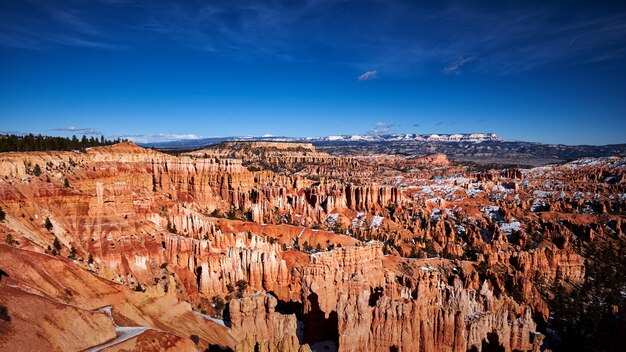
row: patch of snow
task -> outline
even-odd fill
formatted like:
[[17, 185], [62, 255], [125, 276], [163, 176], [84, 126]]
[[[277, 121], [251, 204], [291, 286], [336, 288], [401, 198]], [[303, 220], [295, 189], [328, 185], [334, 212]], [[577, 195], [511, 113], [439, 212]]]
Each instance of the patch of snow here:
[[427, 186], [423, 186], [421, 190], [421, 193], [431, 196], [433, 196], [435, 194], [431, 187]]
[[114, 340], [87, 350], [85, 352], [96, 352], [123, 342], [139, 335], [150, 329], [147, 327], [116, 327], [115, 329], [118, 337]]
[[535, 212], [539, 211], [546, 206], [545, 202], [539, 199], [535, 199], [533, 202], [533, 203], [530, 210], [531, 212]]
[[345, 138], [342, 136], [328, 136], [327, 139], [329, 141], [335, 141], [342, 140]]
[[335, 224], [337, 220], [339, 215], [338, 213], [333, 213], [335, 214], [329, 214], [326, 216], [326, 220], [330, 225], [334, 225]]
[[204, 314], [195, 310], [193, 310], [193, 313], [200, 316], [204, 318], [212, 321], [216, 323], [225, 327], [227, 327], [227, 326], [224, 321], [225, 320], [214, 318], [206, 314]]
[[500, 230], [508, 235], [509, 235], [514, 231], [520, 231], [521, 225], [519, 221], [513, 221], [509, 223], [503, 223], [499, 224]]
[[552, 192], [548, 192], [540, 190], [536, 190], [533, 192], [533, 196], [535, 197], [544, 198], [549, 197], [554, 193]]
[[383, 219], [383, 217], [379, 216], [374, 216], [371, 221], [370, 226], [371, 227], [380, 227], [382, 223]]

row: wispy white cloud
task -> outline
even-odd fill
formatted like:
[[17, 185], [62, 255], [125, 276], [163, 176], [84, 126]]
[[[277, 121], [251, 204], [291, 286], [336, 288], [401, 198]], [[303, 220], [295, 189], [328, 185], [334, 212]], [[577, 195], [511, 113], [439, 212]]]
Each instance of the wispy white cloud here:
[[100, 30], [95, 25], [84, 20], [79, 12], [70, 10], [52, 9], [50, 12], [51, 17], [55, 20], [60, 24], [69, 28], [77, 32], [86, 34], [88, 35], [97, 36], [102, 34]]
[[367, 71], [359, 76], [358, 79], [360, 81], [365, 81], [374, 79], [378, 77], [378, 71], [374, 70], [370, 70], [372, 71]]
[[133, 142], [138, 143], [144, 143], [163, 142], [167, 141], [190, 140], [194, 140], [202, 138], [194, 134], [172, 134], [160, 133], [158, 134], [141, 134], [115, 135], [110, 137], [114, 138], [127, 139]]
[[461, 72], [461, 68], [467, 63], [474, 60], [474, 58], [470, 57], [461, 57], [448, 64], [445, 68], [444, 66], [443, 72], [447, 75], [459, 75]]
[[[545, 65], [577, 64], [612, 60], [623, 65], [626, 54], [626, 13], [590, 3], [570, 2], [558, 5], [546, 2], [538, 6], [517, 2], [498, 8], [471, 5], [459, 0], [447, 1], [425, 6], [417, 2], [389, 0], [382, 6], [377, 2], [306, 0], [295, 3], [278, 1], [212, 2], [178, 1], [161, 2], [108, 0], [80, 1], [55, 0], [45, 1], [24, 0], [20, 2], [6, 1], [0, 5], [0, 46], [45, 50], [59, 46], [72, 46], [97, 49], [135, 48], [166, 43], [167, 47], [211, 52], [229, 59], [251, 62], [262, 60], [317, 63], [344, 66], [365, 71], [373, 67], [389, 76], [407, 77], [435, 67], [443, 67], [443, 73], [458, 74], [462, 71], [510, 73], [521, 72]], [[368, 71], [359, 77], [361, 81], [376, 78], [376, 71]], [[469, 65], [471, 58], [459, 55], [469, 55], [477, 59]], [[373, 26], [380, 28], [376, 32], [368, 31]]]
[[87, 127], [88, 128], [81, 128], [73, 126], [68, 126], [70, 127], [60, 128], [55, 128], [51, 129], [54, 131], [58, 131], [75, 133], [87, 135], [100, 135], [103, 133], [95, 129]]
[[[0, 135], [23, 135], [28, 134], [28, 133], [20, 131], [14, 130], [0, 130]], [[35, 134], [34, 132], [33, 134]]]
[[397, 124], [382, 122], [378, 122], [373, 125], [373, 127], [366, 133], [369, 135], [376, 135], [389, 133], [396, 127], [400, 126], [401, 125]]

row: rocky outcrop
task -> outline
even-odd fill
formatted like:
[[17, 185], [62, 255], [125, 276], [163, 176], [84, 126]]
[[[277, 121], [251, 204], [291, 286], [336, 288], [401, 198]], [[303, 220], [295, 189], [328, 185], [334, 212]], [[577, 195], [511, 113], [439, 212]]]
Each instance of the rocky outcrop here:
[[243, 340], [235, 349], [235, 351], [262, 351], [271, 352], [286, 351], [303, 352], [310, 351], [307, 345], [301, 346], [296, 334], [297, 328], [297, 321], [295, 315], [283, 315], [276, 312], [277, 299], [270, 295], [253, 295], [253, 296], [232, 300], [230, 304], [230, 316], [233, 333], [238, 336]]
[[327, 319], [334, 320], [338, 330], [338, 344], [341, 350], [367, 351], [372, 350], [386, 350], [465, 351], [475, 346], [479, 349], [483, 339], [493, 331], [506, 351], [538, 349], [541, 342], [533, 321], [530, 307], [518, 304], [507, 298], [496, 298], [486, 281], [480, 291], [464, 289], [460, 276], [454, 274], [446, 280], [443, 275], [443, 268], [410, 261], [401, 262], [403, 269], [415, 273], [409, 276], [380, 268], [385, 268], [381, 245], [374, 243], [363, 247], [344, 248], [314, 256], [311, 264], [303, 268], [304, 331], [305, 339], [327, 338], [323, 331], [319, 333], [313, 325], [307, 325], [307, 317], [321, 313]]
[[100, 344], [116, 337], [114, 326], [110, 319], [103, 313], [94, 312], [85, 310], [42, 297], [36, 294], [30, 293], [18, 288], [0, 284], [0, 300], [2, 305], [6, 310], [6, 318], [0, 319], [0, 349], [7, 351], [13, 349], [21, 350], [76, 351]]

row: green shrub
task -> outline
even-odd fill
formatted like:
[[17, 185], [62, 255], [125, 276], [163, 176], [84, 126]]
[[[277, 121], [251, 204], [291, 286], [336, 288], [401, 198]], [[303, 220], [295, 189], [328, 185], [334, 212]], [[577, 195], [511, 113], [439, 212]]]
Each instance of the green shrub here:
[[75, 259], [77, 254], [77, 252], [75, 248], [75, 246], [74, 248], [72, 245], [71, 250], [69, 257], [71, 259]]
[[199, 344], [200, 340], [198, 335], [193, 334], [189, 336], [191, 337], [190, 338], [196, 345]]
[[214, 309], [221, 314], [225, 307], [225, 303], [223, 298], [219, 296], [215, 296], [212, 298], [212, 302], [214, 306]]
[[239, 292], [243, 292], [247, 289], [248, 285], [248, 283], [247, 281], [242, 279], [243, 280], [238, 280], [236, 283], [237, 289], [238, 287]]
[[11, 318], [8, 313], [8, 308], [5, 306], [0, 306], [0, 320], [7, 321], [5, 322], [10, 322], [11, 320]]

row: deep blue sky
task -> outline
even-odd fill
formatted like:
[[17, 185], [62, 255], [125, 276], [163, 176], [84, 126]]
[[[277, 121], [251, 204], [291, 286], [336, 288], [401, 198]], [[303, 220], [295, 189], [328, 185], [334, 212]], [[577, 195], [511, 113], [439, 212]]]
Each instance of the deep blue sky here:
[[626, 143], [626, 8], [623, 1], [434, 1], [292, 1], [200, 1], [96, 0], [50, 1], [0, 0], [0, 130], [4, 132], [31, 132], [58, 135], [91, 133], [127, 137], [139, 141], [235, 135], [258, 135], [310, 136], [396, 132], [435, 133], [493, 132], [509, 139], [571, 144], [597, 144]]

